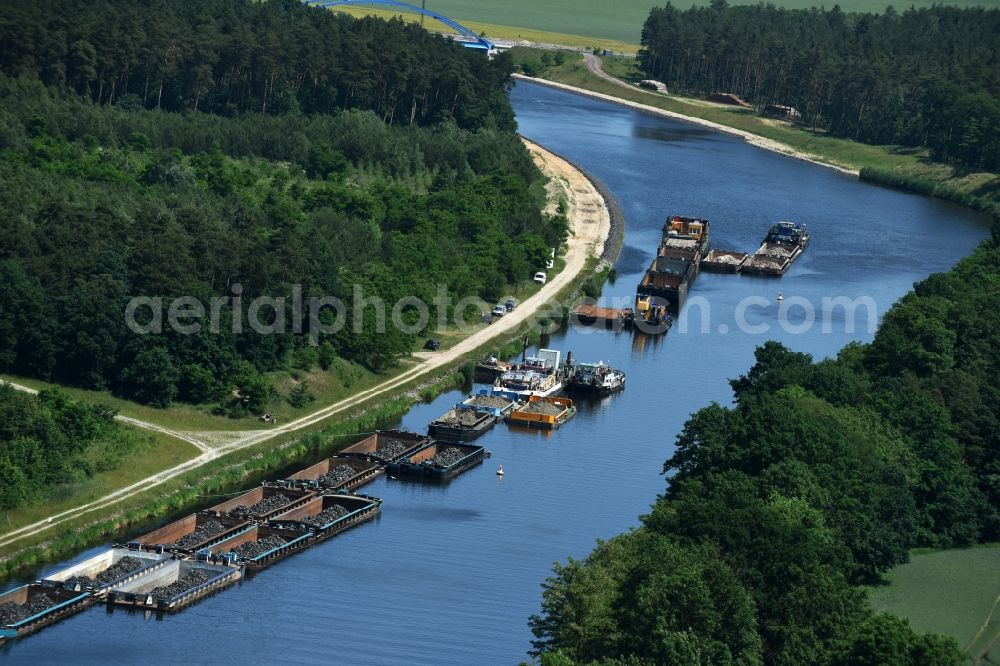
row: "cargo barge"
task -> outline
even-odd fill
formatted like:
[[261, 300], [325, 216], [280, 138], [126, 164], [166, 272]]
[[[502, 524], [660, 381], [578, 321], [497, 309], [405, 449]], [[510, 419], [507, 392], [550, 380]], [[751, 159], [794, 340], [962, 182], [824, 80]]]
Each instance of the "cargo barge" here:
[[415, 433], [397, 430], [385, 430], [376, 432], [357, 443], [340, 451], [339, 455], [360, 458], [373, 461], [383, 465], [393, 462], [423, 446], [430, 442], [430, 438]]
[[278, 484], [264, 484], [256, 488], [225, 502], [205, 510], [203, 514], [217, 518], [225, 517], [261, 521], [288, 510], [306, 502], [314, 495], [314, 491], [288, 487]]
[[270, 527], [313, 534], [313, 543], [324, 540], [362, 523], [375, 518], [380, 513], [381, 499], [365, 495], [331, 494], [315, 497], [307, 503], [271, 519], [268, 523]]
[[443, 415], [430, 423], [428, 429], [428, 434], [438, 440], [457, 443], [475, 440], [484, 434], [496, 424], [497, 417], [494, 412], [480, 409], [460, 403]]
[[189, 554], [224, 540], [249, 527], [251, 521], [241, 518], [232, 518], [228, 516], [203, 512], [189, 515], [128, 542], [128, 548], [133, 551], [141, 551], [152, 550], [158, 552], [169, 552]]
[[635, 314], [633, 308], [616, 308], [604, 307], [588, 304], [579, 304], [571, 312], [571, 316], [577, 322], [584, 325], [598, 325], [617, 330], [632, 326]]
[[165, 566], [170, 559], [170, 555], [163, 553], [142, 552], [124, 547], [114, 547], [46, 577], [38, 583], [47, 588], [62, 588], [76, 592], [89, 592], [95, 597], [103, 597], [110, 588], [153, 570]]
[[10, 590], [0, 595], [0, 645], [11, 639], [18, 638], [33, 633], [50, 624], [82, 610], [94, 601], [94, 597], [88, 592], [75, 591], [62, 587], [50, 587], [37, 583], [31, 583]]
[[701, 261], [701, 270], [708, 272], [725, 273], [738, 273], [744, 266], [750, 257], [749, 253], [727, 250], [712, 249]]
[[482, 388], [478, 393], [469, 397], [460, 404], [477, 408], [478, 409], [491, 411], [496, 415], [498, 419], [505, 417], [521, 402], [514, 397], [509, 397], [499, 394], [493, 394]]
[[602, 362], [596, 363], [580, 363], [573, 366], [573, 373], [568, 381], [567, 388], [570, 392], [581, 393], [587, 393], [600, 396], [606, 396], [624, 389], [625, 385], [625, 373]]
[[808, 244], [810, 237], [804, 225], [799, 225], [789, 222], [780, 222], [771, 226], [761, 246], [749, 259], [742, 268], [743, 274], [781, 277], [791, 265], [802, 253]]
[[552, 397], [532, 396], [526, 404], [515, 409], [507, 419], [510, 424], [523, 426], [531, 428], [555, 429], [570, 419], [576, 412], [576, 407], [571, 399], [558, 397]]
[[673, 216], [665, 222], [660, 243], [655, 257], [637, 287], [634, 320], [644, 323], [645, 332], [664, 333], [669, 329], [672, 320], [667, 310], [667, 305], [672, 305], [679, 309], [687, 298], [689, 286], [697, 276], [702, 257], [708, 251], [710, 226], [708, 220], [682, 216]]
[[484, 461], [485, 457], [485, 449], [481, 446], [434, 441], [399, 461], [390, 464], [388, 468], [389, 473], [416, 479], [431, 481], [446, 481]]
[[140, 609], [175, 612], [208, 595], [239, 580], [242, 575], [242, 568], [210, 564], [205, 562], [185, 559], [168, 560], [167, 565], [112, 588], [107, 595], [108, 604]]
[[322, 489], [326, 491], [347, 491], [356, 489], [372, 481], [382, 473], [383, 467], [374, 461], [340, 455], [336, 455], [321, 461], [288, 477], [288, 481], [299, 484], [308, 489]]
[[199, 560], [217, 564], [222, 563], [245, 567], [249, 570], [259, 570], [307, 547], [314, 535], [311, 530], [304, 532], [300, 530], [286, 529], [268, 524], [255, 524], [248, 529], [212, 547], [196, 553]]

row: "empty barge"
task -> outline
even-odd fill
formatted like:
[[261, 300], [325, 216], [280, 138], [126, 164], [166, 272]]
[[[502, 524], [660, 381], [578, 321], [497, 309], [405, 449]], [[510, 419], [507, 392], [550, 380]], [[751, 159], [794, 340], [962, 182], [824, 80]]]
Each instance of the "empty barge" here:
[[430, 481], [443, 481], [448, 480], [482, 462], [485, 457], [485, 449], [481, 446], [434, 441], [399, 461], [391, 464], [388, 469], [390, 473]]

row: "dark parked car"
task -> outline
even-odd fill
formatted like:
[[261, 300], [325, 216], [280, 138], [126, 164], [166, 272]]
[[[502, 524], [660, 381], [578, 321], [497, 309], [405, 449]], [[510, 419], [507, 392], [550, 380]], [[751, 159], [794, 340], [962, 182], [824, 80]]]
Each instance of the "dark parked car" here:
[[424, 349], [432, 351], [437, 351], [440, 347], [440, 341], [436, 339], [428, 339], [424, 345]]

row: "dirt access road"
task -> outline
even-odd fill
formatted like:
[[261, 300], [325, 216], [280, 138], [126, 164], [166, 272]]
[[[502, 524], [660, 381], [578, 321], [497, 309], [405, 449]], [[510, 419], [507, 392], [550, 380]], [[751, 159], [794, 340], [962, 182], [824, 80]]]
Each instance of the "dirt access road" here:
[[[523, 140], [536, 163], [550, 179], [549, 190], [550, 207], [554, 208], [561, 195], [566, 201], [571, 234], [567, 242], [564, 269], [516, 309], [491, 325], [477, 331], [447, 350], [419, 357], [420, 364], [374, 387], [273, 429], [248, 431], [172, 431], [151, 423], [125, 417], [120, 419], [131, 424], [175, 436], [196, 446], [202, 452], [197, 457], [97, 499], [1, 535], [0, 546], [5, 546], [91, 512], [109, 507], [118, 502], [136, 495], [227, 454], [312, 425], [350, 409], [369, 399], [387, 394], [415, 379], [446, 367], [493, 339], [514, 331], [574, 280], [584, 268], [588, 259], [601, 256], [610, 228], [610, 217], [605, 201], [583, 174], [567, 162], [534, 143]], [[14, 384], [21, 390], [32, 390]]]

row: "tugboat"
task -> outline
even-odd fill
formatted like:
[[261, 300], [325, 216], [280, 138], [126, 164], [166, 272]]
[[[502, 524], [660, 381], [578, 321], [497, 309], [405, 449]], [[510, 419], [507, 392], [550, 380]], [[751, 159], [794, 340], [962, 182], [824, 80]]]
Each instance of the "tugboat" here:
[[625, 383], [625, 374], [621, 370], [615, 369], [602, 362], [596, 363], [582, 363], [574, 366], [574, 371], [568, 382], [567, 388], [571, 391], [583, 393], [590, 393], [600, 396], [606, 396], [624, 389]]
[[562, 367], [560, 361], [561, 353], [556, 350], [540, 349], [535, 357], [523, 357], [522, 363], [512, 367], [501, 375], [495, 382], [493, 393], [525, 399], [532, 397], [546, 397], [554, 395], [563, 388]]

